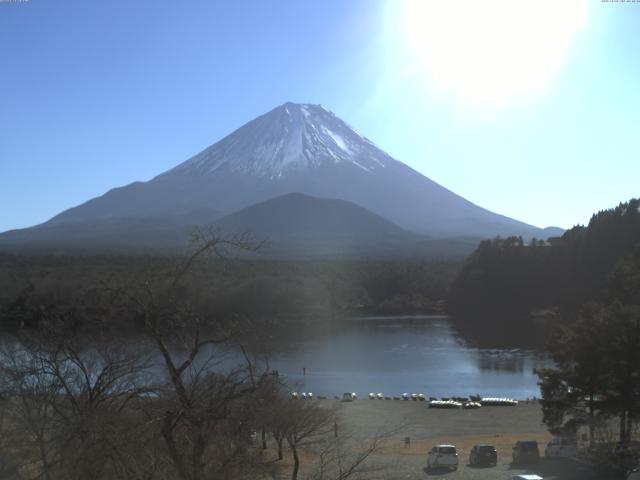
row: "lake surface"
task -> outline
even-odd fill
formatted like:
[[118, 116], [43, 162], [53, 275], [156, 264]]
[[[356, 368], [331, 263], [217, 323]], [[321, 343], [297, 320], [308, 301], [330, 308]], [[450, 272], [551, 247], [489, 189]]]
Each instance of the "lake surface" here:
[[425, 316], [421, 317], [371, 317], [354, 320], [350, 328], [340, 331], [327, 338], [308, 340], [299, 350], [276, 357], [270, 366], [286, 377], [292, 390], [312, 392], [317, 395], [340, 395], [344, 392], [355, 392], [363, 399], [370, 391], [392, 396], [408, 392], [424, 393], [428, 397], [481, 395], [522, 399], [541, 396], [533, 368], [548, 366], [549, 360], [532, 350], [516, 349], [485, 349], [471, 347], [457, 335], [445, 316]]
[[[360, 398], [365, 398], [369, 391], [395, 397], [405, 392], [440, 397], [479, 395], [523, 399], [541, 396], [533, 369], [550, 365], [549, 360], [534, 350], [518, 348], [482, 348], [473, 346], [459, 336], [446, 316], [411, 316], [406, 317], [373, 317], [354, 319], [347, 328], [342, 328], [325, 337], [310, 339], [302, 344], [299, 349], [270, 359], [270, 369], [277, 370], [293, 391], [313, 392], [317, 395], [335, 396], [347, 392], [356, 392]], [[244, 361], [237, 351], [222, 347], [215, 368], [233, 368]], [[151, 375], [166, 375], [161, 357], [151, 349]], [[14, 341], [11, 336], [0, 336], [0, 345], [11, 345]], [[131, 338], [131, 348], [142, 348], [141, 339]], [[205, 361], [210, 355], [205, 355], [195, 362]]]

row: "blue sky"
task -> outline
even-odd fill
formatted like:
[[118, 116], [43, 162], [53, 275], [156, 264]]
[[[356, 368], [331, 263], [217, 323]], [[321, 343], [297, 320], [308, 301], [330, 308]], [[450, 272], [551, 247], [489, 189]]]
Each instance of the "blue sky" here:
[[25, 0], [0, 3], [0, 231], [33, 225], [116, 186], [150, 178], [183, 161], [255, 117], [287, 101], [321, 103], [396, 158], [478, 205], [538, 226], [556, 225], [564, 227], [587, 222], [591, 214], [640, 194], [640, 3], [577, 2], [559, 13], [553, 4], [543, 5], [531, 28], [520, 25], [522, 14], [488, 2], [478, 2], [498, 9], [478, 19], [470, 4], [456, 1], [458, 18], [440, 10], [419, 11], [410, 1], [281, 1], [173, 2], [112, 0], [108, 2]]

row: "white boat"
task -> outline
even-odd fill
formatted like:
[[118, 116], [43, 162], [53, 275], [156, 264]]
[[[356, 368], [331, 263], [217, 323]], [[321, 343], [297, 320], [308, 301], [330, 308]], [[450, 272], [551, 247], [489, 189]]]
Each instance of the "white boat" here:
[[487, 397], [483, 397], [480, 401], [482, 406], [516, 406], [519, 402], [516, 400], [507, 398]]
[[455, 409], [462, 408], [462, 403], [452, 400], [433, 400], [428, 403], [428, 408]]

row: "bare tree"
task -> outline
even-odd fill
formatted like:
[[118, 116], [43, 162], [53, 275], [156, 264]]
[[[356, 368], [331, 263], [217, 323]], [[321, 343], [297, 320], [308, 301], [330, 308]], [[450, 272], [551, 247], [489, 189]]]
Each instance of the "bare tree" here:
[[309, 447], [320, 442], [322, 438], [331, 432], [335, 419], [335, 409], [323, 408], [312, 402], [298, 400], [288, 400], [287, 413], [286, 418], [283, 419], [284, 423], [284, 436], [290, 449], [293, 459], [292, 480], [297, 480], [300, 467], [300, 459], [299, 454], [301, 448]]
[[23, 464], [31, 465], [29, 470], [48, 480], [63, 476], [67, 478], [100, 478], [112, 469], [117, 448], [124, 447], [120, 433], [131, 426], [123, 420], [129, 402], [147, 390], [141, 377], [145, 372], [144, 358], [139, 351], [134, 354], [117, 343], [92, 341], [87, 337], [45, 338], [37, 334], [15, 340], [12, 345], [4, 349], [0, 363], [3, 397], [8, 398], [12, 446], [21, 452]]
[[[281, 439], [285, 440], [290, 451], [293, 461], [291, 476], [292, 480], [296, 480], [301, 477], [310, 480], [346, 480], [352, 478], [371, 478], [372, 473], [383, 471], [382, 467], [371, 462], [372, 456], [381, 450], [387, 443], [406, 427], [406, 420], [397, 425], [381, 427], [370, 440], [359, 441], [343, 426], [338, 434], [338, 424], [340, 420], [338, 407], [313, 401], [288, 398], [281, 394], [270, 406], [268, 413], [269, 430], [278, 444], [279, 458], [282, 451]], [[307, 465], [302, 475], [301, 451], [312, 454], [317, 459]]]
[[12, 450], [20, 452], [23, 464], [36, 464], [43, 478], [50, 480], [52, 467], [59, 459], [50, 441], [50, 437], [56, 426], [56, 417], [51, 405], [57, 394], [58, 386], [54, 380], [33, 373], [37, 371], [37, 361], [26, 353], [5, 347], [0, 357], [0, 387], [3, 399], [3, 415], [6, 419], [2, 433], [3, 443], [3, 450]]
[[371, 440], [364, 442], [358, 442], [347, 432], [333, 438], [324, 438], [318, 453], [318, 459], [312, 471], [305, 479], [309, 480], [341, 480], [365, 478], [372, 478], [373, 472], [382, 472], [384, 467], [371, 463], [371, 457], [378, 452], [393, 438], [404, 429], [406, 423], [390, 427], [385, 427], [378, 430]]
[[[215, 318], [206, 308], [206, 299], [195, 298], [194, 292], [189, 290], [201, 262], [211, 257], [222, 259], [227, 257], [230, 249], [255, 250], [257, 245], [244, 236], [228, 239], [205, 232], [196, 232], [196, 240], [193, 252], [179, 262], [169, 271], [161, 268], [154, 276], [147, 275], [138, 278], [128, 289], [115, 289], [128, 303], [160, 356], [167, 381], [158, 392], [159, 397], [148, 414], [154, 417], [177, 477], [183, 480], [200, 480], [206, 478], [239, 475], [246, 466], [255, 462], [247, 461], [253, 424], [250, 410], [240, 407], [246, 399], [259, 389], [265, 378], [264, 372], [257, 368], [257, 362], [244, 346], [245, 339], [256, 335], [256, 324], [245, 318]], [[200, 279], [202, 284], [211, 279]]]

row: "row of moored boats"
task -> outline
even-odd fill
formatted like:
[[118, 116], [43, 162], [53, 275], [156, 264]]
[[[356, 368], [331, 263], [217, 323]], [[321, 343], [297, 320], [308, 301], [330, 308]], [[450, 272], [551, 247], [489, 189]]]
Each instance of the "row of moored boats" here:
[[[434, 397], [429, 397], [428, 402], [428, 407], [433, 408], [450, 409], [454, 408], [475, 409], [485, 406], [516, 406], [519, 402], [513, 399], [500, 397], [488, 397], [472, 396], [470, 397], [455, 397], [438, 399]], [[382, 393], [374, 393], [372, 392], [367, 395], [370, 400], [383, 400], [428, 401], [423, 393], [404, 393], [400, 396], [386, 396]], [[316, 398], [312, 392], [291, 392], [291, 399], [312, 399]], [[358, 399], [357, 394], [348, 392], [343, 394], [341, 401], [353, 401]], [[317, 399], [325, 399], [328, 397], [319, 395]], [[335, 395], [334, 399], [341, 399]]]

